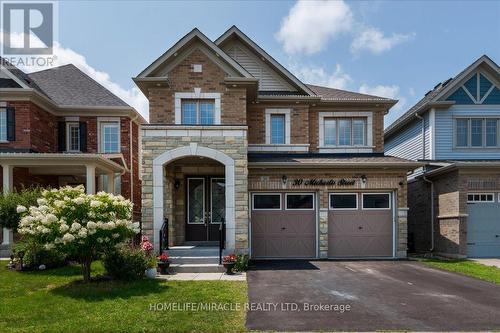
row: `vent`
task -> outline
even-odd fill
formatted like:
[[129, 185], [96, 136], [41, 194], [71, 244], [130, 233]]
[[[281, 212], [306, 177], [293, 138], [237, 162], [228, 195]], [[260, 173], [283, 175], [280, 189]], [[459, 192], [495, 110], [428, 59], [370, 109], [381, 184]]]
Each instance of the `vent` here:
[[202, 71], [202, 64], [193, 64], [192, 66], [193, 72], [197, 73], [201, 73]]

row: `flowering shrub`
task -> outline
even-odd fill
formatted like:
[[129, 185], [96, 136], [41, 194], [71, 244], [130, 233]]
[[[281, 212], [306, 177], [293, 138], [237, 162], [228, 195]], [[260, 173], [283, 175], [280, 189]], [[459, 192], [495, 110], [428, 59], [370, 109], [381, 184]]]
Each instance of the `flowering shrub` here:
[[161, 255], [157, 257], [157, 260], [160, 262], [168, 262], [169, 258], [168, 254], [164, 253], [161, 254]]
[[234, 254], [229, 254], [231, 255], [227, 255], [223, 257], [223, 263], [226, 264], [236, 263], [237, 259], [237, 256]]
[[22, 215], [19, 225], [18, 232], [24, 237], [45, 245], [46, 250], [56, 248], [71, 256], [79, 258], [83, 269], [84, 281], [90, 281], [90, 265], [92, 261], [108, 250], [139, 232], [139, 224], [131, 222], [132, 210], [132, 203], [121, 196], [108, 193], [100, 192], [94, 195], [86, 195], [83, 186], [72, 187], [68, 186], [59, 189], [45, 190], [37, 201], [38, 205], [27, 208], [23, 206], [18, 206], [16, 211]]
[[142, 239], [141, 244], [141, 248], [145, 255], [147, 262], [148, 269], [149, 268], [156, 268], [157, 266], [157, 259], [153, 254], [154, 247], [147, 236], [143, 236]]

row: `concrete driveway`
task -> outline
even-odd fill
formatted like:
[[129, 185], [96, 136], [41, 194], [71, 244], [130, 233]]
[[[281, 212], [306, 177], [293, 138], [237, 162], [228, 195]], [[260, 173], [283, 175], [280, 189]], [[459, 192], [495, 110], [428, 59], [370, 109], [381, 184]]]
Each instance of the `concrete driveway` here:
[[494, 284], [452, 273], [426, 267], [416, 262], [404, 261], [291, 261], [271, 262], [255, 262], [247, 274], [250, 308], [247, 314], [247, 328], [253, 330], [299, 331], [316, 330], [338, 330], [361, 331], [386, 330], [442, 331], [500, 330], [500, 286]]

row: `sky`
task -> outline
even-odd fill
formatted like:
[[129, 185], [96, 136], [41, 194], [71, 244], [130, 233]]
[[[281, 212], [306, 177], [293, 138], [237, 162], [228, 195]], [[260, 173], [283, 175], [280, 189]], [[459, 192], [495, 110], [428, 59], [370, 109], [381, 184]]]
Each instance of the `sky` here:
[[234, 24], [276, 59], [304, 82], [398, 99], [398, 103], [385, 118], [386, 127], [437, 84], [455, 75], [485, 53], [500, 64], [500, 1], [310, 1], [200, 1], [60, 1], [58, 7], [58, 43], [55, 51], [58, 65], [72, 62], [141, 112], [147, 117], [147, 101], [131, 80], [195, 26], [213, 41]]

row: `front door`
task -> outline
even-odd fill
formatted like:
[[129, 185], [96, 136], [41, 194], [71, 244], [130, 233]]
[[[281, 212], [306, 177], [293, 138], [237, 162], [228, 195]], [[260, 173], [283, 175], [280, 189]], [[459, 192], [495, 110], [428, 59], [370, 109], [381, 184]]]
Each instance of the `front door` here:
[[220, 223], [225, 219], [225, 179], [222, 177], [188, 177], [186, 182], [187, 186], [186, 200], [187, 204], [186, 215], [186, 241], [219, 241], [219, 229]]

